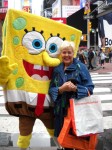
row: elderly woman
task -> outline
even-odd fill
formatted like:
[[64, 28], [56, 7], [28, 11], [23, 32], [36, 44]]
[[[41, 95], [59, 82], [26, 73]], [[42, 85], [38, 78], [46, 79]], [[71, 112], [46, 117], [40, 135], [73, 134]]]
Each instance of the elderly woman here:
[[[74, 59], [74, 55], [75, 47], [73, 42], [65, 41], [64, 41], [61, 46], [60, 49], [60, 54], [62, 59], [62, 63], [59, 66], [55, 67], [50, 85], [49, 92], [50, 95], [52, 100], [54, 103], [54, 107], [55, 123], [54, 130], [55, 128], [54, 134], [57, 138], [62, 128], [64, 120], [65, 115], [66, 117], [67, 112], [67, 108], [69, 105], [69, 99], [73, 97], [78, 100], [81, 98], [88, 96], [88, 90], [90, 94], [94, 94], [93, 93], [94, 86], [92, 82], [91, 77], [86, 66], [75, 58]], [[66, 148], [65, 148], [66, 150], [68, 149]]]

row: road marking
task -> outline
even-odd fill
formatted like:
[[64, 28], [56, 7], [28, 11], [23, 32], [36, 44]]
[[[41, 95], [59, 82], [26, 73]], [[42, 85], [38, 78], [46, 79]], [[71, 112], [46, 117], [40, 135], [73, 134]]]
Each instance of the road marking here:
[[112, 83], [112, 80], [104, 80], [94, 81], [93, 79], [93, 83], [95, 84], [100, 83], [102, 84], [107, 83]]
[[91, 76], [94, 80], [94, 77], [100, 77], [98, 78], [103, 77], [111, 77], [112, 75], [112, 74], [107, 74], [109, 75], [103, 74], [99, 75], [99, 74], [95, 75], [91, 75]]
[[112, 103], [102, 103], [102, 110], [104, 111], [108, 110], [106, 111], [112, 110]]
[[111, 80], [112, 78], [112, 77], [108, 76], [109, 77], [98, 77], [100, 78], [96, 77], [92, 78], [93, 81], [98, 80]]
[[103, 117], [104, 123], [104, 129], [112, 129], [112, 116], [107, 116], [109, 117]]
[[107, 92], [111, 92], [111, 89], [109, 88], [94, 88], [93, 92], [94, 94], [99, 93]]
[[[101, 103], [103, 114], [104, 125], [104, 129], [112, 129], [112, 89], [111, 89], [112, 87], [108, 88], [110, 87], [98, 87], [95, 86], [94, 91], [93, 91], [95, 95], [99, 95], [100, 99], [101, 99]], [[104, 74], [93, 73], [90, 73], [93, 83], [96, 85], [99, 84], [99, 86], [101, 85], [102, 86], [104, 84], [109, 84], [109, 86], [112, 82], [112, 72]]]

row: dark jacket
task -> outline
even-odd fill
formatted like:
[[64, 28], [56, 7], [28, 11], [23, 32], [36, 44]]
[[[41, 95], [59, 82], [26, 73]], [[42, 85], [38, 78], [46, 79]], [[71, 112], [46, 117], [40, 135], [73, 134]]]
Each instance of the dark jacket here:
[[[86, 66], [75, 58], [74, 58], [73, 62], [70, 66], [69, 65], [65, 71], [64, 70], [64, 64], [62, 63], [54, 69], [54, 70], [51, 82], [50, 84], [49, 93], [54, 103], [54, 107], [55, 123], [55, 136], [58, 136], [63, 125], [64, 116], [66, 115], [66, 111], [69, 104], [69, 99], [73, 97], [74, 98], [78, 100], [79, 99], [88, 96], [88, 92], [89, 90], [90, 94], [93, 94], [94, 85], [93, 84], [90, 75]], [[69, 80], [71, 80], [75, 83], [73, 84], [77, 84], [77, 92], [64, 92], [64, 93], [59, 95], [58, 92], [58, 88], [65, 82]]]
[[110, 51], [109, 54], [109, 58], [112, 58], [112, 51]]
[[90, 50], [88, 53], [88, 59], [91, 60], [93, 59], [94, 55], [94, 53]]
[[79, 54], [79, 60], [83, 63], [85, 64], [85, 58], [83, 54]]

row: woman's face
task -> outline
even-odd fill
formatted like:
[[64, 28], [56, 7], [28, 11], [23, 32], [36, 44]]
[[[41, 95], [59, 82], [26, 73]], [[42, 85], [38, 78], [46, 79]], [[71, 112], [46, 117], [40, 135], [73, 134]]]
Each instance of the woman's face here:
[[68, 65], [72, 64], [74, 56], [74, 52], [72, 48], [73, 47], [66, 47], [68, 48], [64, 48], [61, 52], [62, 61], [65, 65], [66, 66], [70, 66]]

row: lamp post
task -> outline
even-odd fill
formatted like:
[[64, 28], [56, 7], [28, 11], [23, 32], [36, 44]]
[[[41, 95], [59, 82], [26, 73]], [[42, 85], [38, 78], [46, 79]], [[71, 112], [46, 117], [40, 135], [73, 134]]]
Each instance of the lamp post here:
[[98, 32], [98, 29], [93, 29], [91, 30], [94, 35], [94, 49], [96, 52], [96, 32]]
[[88, 26], [89, 28], [90, 18], [91, 20], [90, 13], [90, 0], [86, 0], [84, 12], [84, 14], [85, 14], [87, 15], [83, 17], [86, 19], [87, 19], [87, 47], [89, 50], [90, 46], [90, 32]]
[[[88, 28], [88, 24], [90, 20], [88, 17], [87, 22], [87, 47], [89, 50], [90, 46], [90, 33]], [[87, 14], [88, 16], [89, 18], [89, 14]]]

